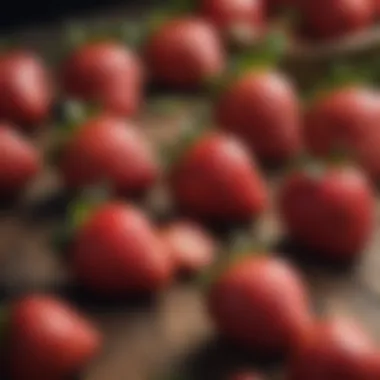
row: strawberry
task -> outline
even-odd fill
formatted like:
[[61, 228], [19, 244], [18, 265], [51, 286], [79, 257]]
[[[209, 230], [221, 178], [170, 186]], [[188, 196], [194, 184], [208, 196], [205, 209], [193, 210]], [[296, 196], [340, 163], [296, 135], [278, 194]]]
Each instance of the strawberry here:
[[380, 15], [380, 1], [378, 0], [374, 0], [375, 3], [376, 15], [378, 19]]
[[333, 1], [327, 0], [312, 1], [306, 0], [297, 0], [297, 6], [302, 20], [308, 33], [316, 37], [324, 39], [338, 38], [349, 34], [363, 30], [371, 26], [375, 19], [375, 8], [373, 0], [337, 0]]
[[210, 132], [202, 137], [189, 148], [178, 161], [172, 170], [170, 181], [171, 191], [175, 201], [180, 208], [187, 213], [204, 219], [222, 222], [247, 221], [263, 212], [267, 202], [267, 191], [264, 183], [244, 145], [229, 135], [216, 132]]
[[272, 71], [255, 71], [245, 74], [229, 86], [226, 91], [222, 93], [215, 109], [215, 118], [218, 125], [224, 129], [233, 133], [243, 139], [261, 160], [272, 163], [280, 163], [298, 154], [301, 146], [300, 125], [300, 105], [294, 89], [287, 79], [280, 74]]
[[170, 282], [172, 276], [173, 262], [166, 248], [160, 239], [158, 233], [153, 227], [145, 215], [137, 209], [131, 206], [116, 202], [109, 202], [96, 209], [78, 230], [74, 238], [71, 251], [72, 269], [79, 283], [95, 293], [102, 295], [122, 295], [126, 294], [157, 291]]
[[380, 354], [371, 340], [357, 325], [348, 319], [335, 317], [335, 318], [318, 323], [314, 328], [299, 341], [295, 349], [290, 362], [287, 380], [374, 380], [380, 377]]
[[164, 227], [161, 233], [164, 243], [168, 246], [174, 259], [177, 270], [181, 273], [192, 274], [198, 272], [211, 265], [215, 259], [216, 253], [216, 243], [212, 237], [206, 231], [196, 224], [192, 222], [183, 220], [174, 222]]
[[233, 342], [266, 356], [287, 354], [295, 342], [309, 327], [311, 319], [307, 296], [298, 273], [284, 260], [274, 257], [250, 256], [237, 262], [228, 268], [219, 276], [211, 287], [208, 298], [208, 302], [210, 313], [218, 331]]
[[212, 25], [203, 20], [196, 18], [184, 18], [169, 21], [160, 27], [151, 37], [147, 43], [145, 51], [147, 62], [152, 76], [155, 81], [166, 86], [184, 89], [191, 89], [206, 85], [209, 80], [221, 75], [225, 67], [225, 54], [223, 47], [216, 30]]
[[295, 171], [286, 178], [279, 194], [279, 207], [284, 226], [290, 236], [302, 245], [310, 248], [323, 257], [339, 261], [348, 261], [359, 256], [366, 245], [374, 227], [375, 198], [373, 190], [364, 175], [353, 167], [344, 166], [330, 167], [318, 166], [312, 170], [306, 168]]
[[122, 116], [129, 116], [135, 114], [140, 105], [142, 96], [144, 77], [142, 66], [137, 56], [125, 46], [114, 42], [104, 41], [102, 42], [95, 42], [86, 44], [76, 49], [67, 59], [64, 63], [62, 69], [62, 83], [67, 95], [76, 99], [97, 102], [106, 110]]
[[42, 379], [49, 380], [66, 379], [70, 376], [80, 371], [99, 353], [101, 346], [101, 335], [90, 322], [70, 306], [61, 300], [49, 296], [39, 295], [30, 295], [13, 302], [9, 317], [9, 328], [7, 332], [10, 373], [13, 380], [38, 380]]
[[304, 130], [306, 147], [314, 155], [320, 157], [326, 157], [337, 151], [342, 150], [354, 157], [372, 177], [376, 179], [380, 177], [380, 155], [376, 145], [380, 140], [380, 135], [378, 131], [378, 122], [380, 115], [380, 99], [379, 94], [371, 89], [360, 86], [349, 86], [331, 92], [313, 102], [305, 114], [305, 126]]
[[263, 32], [265, 20], [264, 4], [262, 0], [203, 0], [201, 3], [201, 11], [202, 15], [215, 25], [225, 37], [232, 37], [237, 34], [243, 33], [243, 35], [248, 35], [249, 39], [253, 39]]
[[26, 51], [18, 50], [14, 50], [0, 55], [0, 118], [7, 120], [26, 127], [29, 129], [34, 129], [48, 118], [51, 109], [53, 98], [53, 91], [49, 75], [46, 68], [40, 58], [34, 54]]
[[132, 194], [141, 192], [151, 187], [157, 178], [158, 174], [158, 167], [151, 148], [142, 133], [131, 123], [114, 116], [104, 114], [87, 121], [75, 131], [64, 147], [60, 165], [61, 171], [66, 184], [70, 188], [79, 189], [83, 187], [105, 181], [118, 192], [124, 194]]
[[41, 167], [40, 156], [36, 149], [20, 134], [11, 125], [2, 123], [0, 126], [0, 160], [1, 164], [0, 169], [0, 194], [7, 196], [20, 192], [35, 178]]

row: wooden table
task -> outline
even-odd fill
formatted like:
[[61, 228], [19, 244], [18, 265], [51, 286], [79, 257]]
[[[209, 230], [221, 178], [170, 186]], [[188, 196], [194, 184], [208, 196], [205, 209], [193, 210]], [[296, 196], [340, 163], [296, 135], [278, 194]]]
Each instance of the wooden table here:
[[[143, 380], [153, 373], [184, 367], [197, 380], [205, 379], [212, 380], [222, 379], [230, 369], [252, 365], [250, 356], [218, 340], [205, 311], [201, 292], [189, 283], [179, 283], [153, 300], [125, 301], [111, 304], [92, 299], [71, 288], [70, 277], [63, 259], [50, 247], [51, 236], [62, 216], [65, 203], [59, 180], [53, 168], [47, 167], [45, 171], [19, 203], [2, 211], [0, 221], [1, 294], [5, 300], [10, 296], [32, 290], [41, 291], [54, 291], [67, 297], [89, 314], [99, 325], [106, 337], [105, 351], [82, 378], [88, 380]], [[361, 322], [376, 340], [380, 340], [380, 237], [378, 233], [373, 239], [362, 262], [350, 270], [336, 270], [316, 265], [302, 265], [318, 313], [349, 315]], [[183, 123], [190, 115], [197, 102], [194, 98], [189, 98], [175, 115], [169, 116], [147, 111], [137, 120], [156, 144], [160, 145], [176, 139]], [[62, 25], [52, 25], [42, 29], [24, 31], [18, 34], [19, 41], [26, 41], [28, 46], [39, 48], [53, 53], [60, 40]], [[274, 212], [270, 211], [260, 222], [256, 233], [262, 238], [273, 241], [274, 247], [282, 237], [281, 230], [276, 221]], [[113, 10], [107, 15], [85, 16], [95, 22], [105, 19], [119, 20], [124, 18], [128, 11]], [[51, 143], [54, 127], [41, 134], [34, 141], [45, 150]], [[277, 370], [278, 364], [264, 363], [264, 367], [270, 375], [269, 379], [281, 378]], [[272, 187], [275, 194], [277, 176], [271, 176]]]

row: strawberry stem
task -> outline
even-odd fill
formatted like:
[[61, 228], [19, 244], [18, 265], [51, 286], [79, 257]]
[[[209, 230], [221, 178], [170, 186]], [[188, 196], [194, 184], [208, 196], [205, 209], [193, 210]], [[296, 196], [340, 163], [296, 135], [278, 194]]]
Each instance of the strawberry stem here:
[[69, 51], [73, 50], [84, 44], [87, 41], [88, 37], [87, 30], [81, 25], [77, 23], [70, 23], [66, 26], [65, 34], [64, 32], [65, 40], [66, 50]]
[[110, 199], [112, 193], [111, 190], [107, 184], [102, 185], [97, 185], [83, 190], [79, 197], [69, 203], [67, 211], [67, 215], [71, 225], [76, 229], [80, 227], [88, 218], [94, 210], [96, 208], [103, 203]]
[[249, 51], [236, 57], [236, 59], [231, 61], [232, 65], [229, 69], [230, 75], [235, 76], [240, 76], [256, 68], [266, 68], [278, 65], [284, 57], [288, 46], [288, 39], [286, 34], [281, 29], [275, 29], [268, 33], [257, 45]]
[[100, 113], [101, 109], [97, 105], [93, 103], [89, 103], [85, 104], [81, 102], [74, 100], [67, 100], [59, 104], [59, 113], [58, 118], [61, 119], [57, 122], [56, 126], [59, 131], [57, 138], [57, 149], [61, 149], [62, 146], [83, 123], [90, 118], [95, 116]]
[[375, 70], [371, 70], [368, 66], [368, 64], [358, 65], [354, 65], [344, 61], [340, 62], [334, 62], [328, 67], [326, 75], [324, 75], [324, 79], [317, 81], [316, 86], [310, 88], [303, 96], [306, 104], [314, 101], [321, 97], [322, 97], [331, 92], [342, 88], [347, 87], [364, 84], [371, 84], [374, 80]]
[[231, 232], [230, 236], [227, 243], [227, 248], [223, 248], [219, 254], [217, 255], [220, 259], [210, 268], [201, 273], [195, 280], [198, 287], [203, 290], [208, 290], [211, 284], [231, 266], [246, 258], [265, 254], [269, 250], [267, 244], [253, 241], [249, 233], [246, 229], [238, 229]]
[[126, 22], [128, 23], [123, 23], [117, 28], [115, 37], [120, 40], [124, 42], [127, 46], [136, 50], [140, 48], [144, 43], [147, 37], [146, 28], [143, 28], [139, 23], [133, 22]]
[[168, 1], [167, 2], [168, 6], [167, 7], [168, 12], [174, 16], [175, 15], [188, 14], [193, 12], [196, 11], [196, 5], [197, 1], [191, 0], [170, 0]]
[[97, 207], [108, 199], [110, 199], [110, 192], [107, 186], [100, 186], [92, 187], [82, 191], [81, 195], [69, 203], [66, 210], [66, 215], [64, 221], [53, 237], [53, 245], [58, 252], [65, 253], [72, 242], [77, 230], [83, 225]]
[[162, 158], [165, 168], [171, 167], [173, 163], [177, 162], [182, 154], [197, 141], [200, 136], [208, 129], [210, 116], [210, 109], [208, 105], [202, 108], [198, 108], [197, 112], [197, 116], [190, 118], [186, 117], [180, 127], [181, 132], [179, 137], [174, 144], [172, 143], [162, 149]]

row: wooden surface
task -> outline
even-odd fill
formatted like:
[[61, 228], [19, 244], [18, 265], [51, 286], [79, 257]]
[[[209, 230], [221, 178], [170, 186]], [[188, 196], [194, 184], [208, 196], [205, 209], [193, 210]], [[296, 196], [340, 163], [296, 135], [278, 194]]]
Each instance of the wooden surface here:
[[[225, 343], [219, 342], [213, 331], [202, 301], [202, 293], [189, 283], [179, 283], [153, 300], [138, 300], [121, 302], [111, 304], [89, 298], [71, 288], [70, 277], [64, 262], [51, 247], [51, 235], [59, 222], [65, 204], [59, 180], [53, 168], [47, 167], [45, 171], [19, 203], [2, 211], [0, 221], [1, 293], [4, 299], [26, 291], [54, 291], [67, 297], [94, 319], [106, 336], [104, 352], [82, 377], [86, 380], [143, 380], [153, 373], [158, 375], [162, 371], [172, 371], [183, 366], [198, 380], [222, 379], [231, 369], [254, 364], [248, 356]], [[378, 233], [373, 239], [364, 258], [360, 264], [348, 270], [336, 270], [319, 265], [302, 265], [318, 313], [349, 315], [361, 322], [370, 332], [380, 343], [380, 237]], [[188, 117], [194, 114], [194, 99], [189, 99], [174, 116], [158, 115], [153, 112], [147, 112], [137, 121], [157, 145], [162, 145], [170, 140], [174, 141]], [[50, 49], [59, 44], [60, 25], [48, 29], [22, 32], [20, 38], [32, 46]], [[259, 223], [252, 238], [271, 241], [275, 247], [283, 237], [272, 210]], [[35, 141], [46, 151], [55, 128], [51, 125], [49, 130], [40, 134]], [[281, 379], [276, 364], [265, 364], [271, 379]], [[277, 176], [271, 176], [272, 188], [276, 188]], [[122, 18], [124, 13], [116, 12], [118, 18]], [[109, 17], [115, 17], [113, 12]]]

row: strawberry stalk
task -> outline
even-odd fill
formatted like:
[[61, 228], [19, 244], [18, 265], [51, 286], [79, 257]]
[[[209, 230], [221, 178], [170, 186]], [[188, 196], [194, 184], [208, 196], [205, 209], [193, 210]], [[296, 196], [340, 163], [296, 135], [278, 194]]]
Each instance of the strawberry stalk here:
[[77, 230], [83, 225], [95, 209], [110, 198], [110, 192], [107, 186], [98, 186], [85, 189], [78, 197], [69, 202], [63, 222], [59, 227], [53, 237], [53, 244], [57, 251], [62, 253], [65, 252], [72, 242]]
[[324, 75], [323, 79], [317, 81], [315, 86], [308, 89], [303, 95], [304, 100], [306, 104], [314, 101], [320, 97], [322, 97], [330, 92], [346, 87], [363, 84], [369, 84], [373, 82], [375, 71], [369, 68], [367, 64], [359, 65], [353, 65], [344, 61], [339, 62], [334, 62], [328, 67], [326, 75]]
[[59, 104], [58, 114], [57, 117], [59, 120], [56, 125], [58, 131], [56, 134], [56, 140], [51, 149], [48, 153], [49, 161], [57, 164], [60, 160], [65, 144], [75, 132], [81, 124], [82, 124], [88, 119], [97, 115], [101, 109], [94, 104], [88, 103], [85, 104], [74, 100], [67, 100]]
[[182, 153], [192, 146], [205, 131], [209, 130], [210, 120], [210, 114], [211, 110], [207, 104], [206, 106], [197, 110], [197, 117], [188, 117], [180, 124], [180, 134], [178, 138], [175, 142], [165, 146], [161, 150], [161, 157], [165, 168], [171, 167], [174, 163], [178, 161]]
[[209, 79], [208, 83], [206, 83], [206, 87], [209, 93], [216, 97], [238, 79], [253, 70], [260, 70], [275, 67], [280, 64], [285, 57], [289, 42], [286, 34], [280, 29], [274, 29], [263, 38], [254, 46], [247, 51], [236, 55], [230, 60], [229, 65], [226, 72], [223, 76]]
[[254, 241], [247, 229], [236, 229], [230, 232], [227, 244], [227, 248], [223, 248], [221, 252], [217, 255], [220, 259], [210, 268], [201, 273], [195, 280], [196, 285], [201, 289], [207, 291], [211, 284], [231, 266], [245, 259], [245, 258], [260, 255], [265, 255], [269, 250], [269, 244], [265, 242]]

